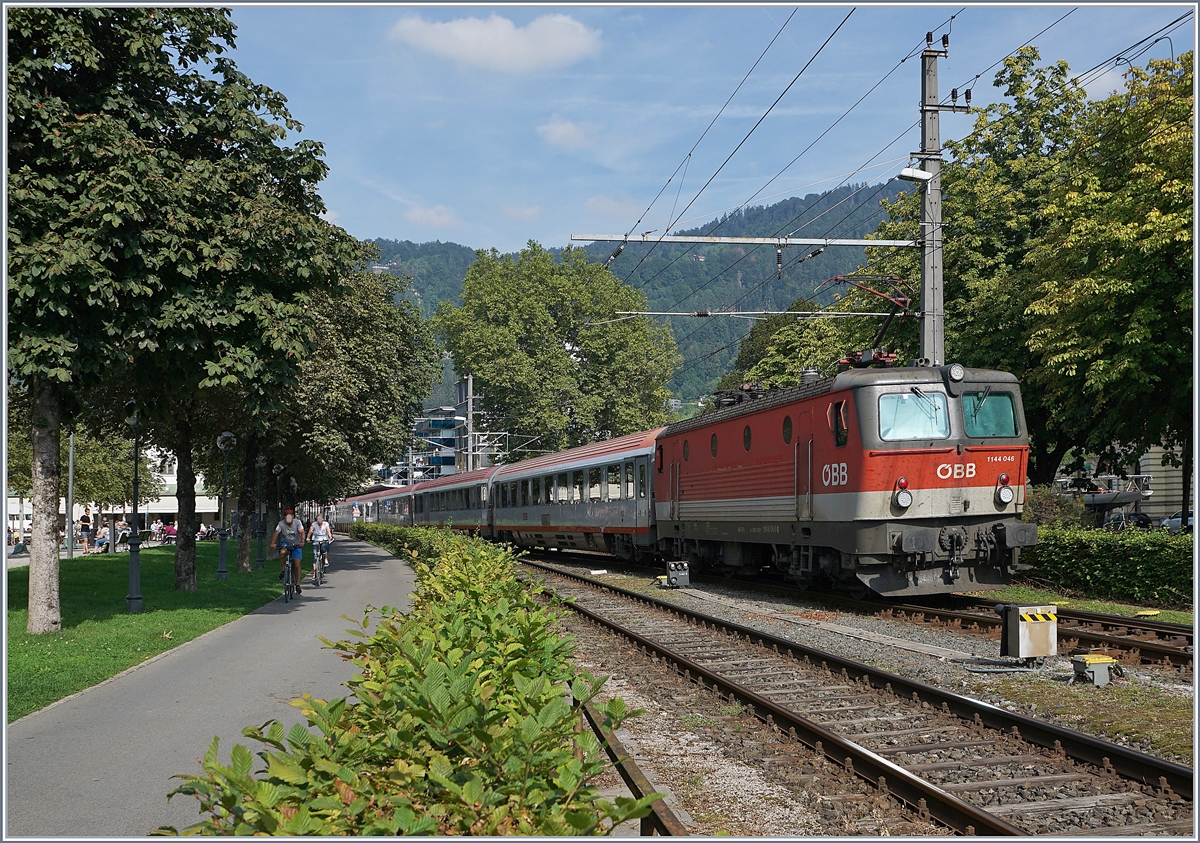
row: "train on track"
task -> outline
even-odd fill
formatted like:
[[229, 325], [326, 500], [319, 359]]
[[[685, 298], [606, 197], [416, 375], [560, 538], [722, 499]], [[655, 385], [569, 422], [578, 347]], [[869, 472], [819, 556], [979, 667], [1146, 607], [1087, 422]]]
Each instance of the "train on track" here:
[[1021, 548], [1037, 543], [1036, 525], [1021, 522], [1029, 447], [1017, 378], [1008, 373], [953, 364], [939, 367], [856, 368], [797, 387], [738, 395], [742, 399], [713, 412], [665, 426], [519, 462], [349, 498], [338, 503], [334, 523], [345, 530], [358, 510], [360, 520], [409, 526], [446, 525], [523, 547], [591, 550], [645, 563], [687, 561], [691, 568], [738, 576], [773, 568], [805, 587], [823, 582], [854, 593], [905, 596], [1003, 587], [1018, 568]]

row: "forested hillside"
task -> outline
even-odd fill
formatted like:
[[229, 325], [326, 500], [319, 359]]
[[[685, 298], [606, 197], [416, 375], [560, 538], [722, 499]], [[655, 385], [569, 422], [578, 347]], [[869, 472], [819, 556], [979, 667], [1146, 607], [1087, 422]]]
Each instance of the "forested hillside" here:
[[[646, 292], [651, 310], [783, 310], [797, 298], [813, 296], [815, 287], [831, 276], [852, 272], [866, 260], [862, 248], [832, 247], [820, 255], [793, 267], [787, 263], [813, 250], [797, 246], [785, 251], [782, 278], [776, 279], [776, 249], [766, 246], [631, 245], [610, 266], [615, 275]], [[860, 238], [875, 230], [885, 216], [880, 200], [893, 199], [905, 188], [905, 182], [893, 181], [883, 185], [850, 185], [825, 193], [791, 198], [772, 205], [756, 206], [678, 233], [688, 235]], [[743, 319], [719, 317], [705, 319], [667, 318], [685, 362], [669, 386], [677, 397], [689, 402], [711, 392], [717, 380], [733, 366], [740, 340], [754, 323]], [[391, 273], [413, 277], [411, 296], [426, 316], [431, 314], [439, 301], [458, 298], [467, 267], [475, 260], [474, 250], [460, 244], [436, 242], [417, 244], [411, 242], [377, 239], [381, 260]], [[582, 244], [593, 261], [605, 261], [617, 245], [613, 243]]]

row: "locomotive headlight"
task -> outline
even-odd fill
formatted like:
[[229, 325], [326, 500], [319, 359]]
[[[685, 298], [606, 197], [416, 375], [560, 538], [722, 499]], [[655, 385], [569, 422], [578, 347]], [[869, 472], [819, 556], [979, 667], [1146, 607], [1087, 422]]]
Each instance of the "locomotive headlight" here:
[[909, 490], [901, 488], [895, 495], [895, 501], [897, 506], [905, 509], [912, 505], [913, 499], [912, 493]]
[[1015, 497], [1015, 492], [1011, 486], [1003, 485], [997, 489], [997, 498], [1002, 504], [1006, 505], [1012, 503]]
[[961, 363], [954, 363], [949, 367], [948, 374], [951, 381], [960, 382], [965, 378], [965, 369]]

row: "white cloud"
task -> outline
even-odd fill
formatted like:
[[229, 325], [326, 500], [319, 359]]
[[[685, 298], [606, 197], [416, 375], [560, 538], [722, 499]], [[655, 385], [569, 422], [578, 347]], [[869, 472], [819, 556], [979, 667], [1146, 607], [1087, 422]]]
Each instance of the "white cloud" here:
[[531, 222], [540, 219], [540, 207], [536, 205], [527, 207], [505, 205], [501, 209], [505, 216], [518, 221]]
[[339, 224], [340, 216], [337, 212], [329, 209], [327, 209], [319, 215], [324, 220], [335, 225]]
[[593, 135], [598, 126], [588, 123], [575, 123], [554, 115], [548, 122], [537, 127], [537, 131], [547, 143], [571, 149], [593, 146], [595, 142]]
[[597, 195], [588, 199], [585, 204], [586, 210], [592, 213], [608, 217], [627, 218], [637, 214], [640, 209], [636, 202], [631, 197], [622, 193], [617, 198], [601, 195]]
[[544, 15], [521, 28], [508, 19], [494, 14], [487, 18], [462, 18], [443, 23], [427, 21], [420, 17], [410, 17], [399, 20], [391, 31], [391, 37], [431, 54], [468, 66], [516, 74], [566, 67], [597, 54], [601, 48], [601, 31], [588, 28], [570, 16], [561, 14]]
[[425, 207], [417, 205], [408, 209], [404, 215], [409, 222], [420, 226], [435, 228], [447, 228], [456, 226], [460, 223], [451, 210], [442, 205], [436, 205], [432, 207]]

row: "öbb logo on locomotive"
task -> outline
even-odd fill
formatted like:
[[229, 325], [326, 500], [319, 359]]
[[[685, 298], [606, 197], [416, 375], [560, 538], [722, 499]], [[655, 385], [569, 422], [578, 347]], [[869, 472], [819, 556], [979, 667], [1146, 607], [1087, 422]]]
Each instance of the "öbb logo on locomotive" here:
[[976, 466], [974, 462], [963, 464], [940, 464], [937, 468], [937, 476], [942, 479], [955, 479], [974, 478], [976, 475]]
[[825, 486], [836, 486], [848, 484], [848, 470], [846, 462], [830, 464], [824, 465], [822, 469], [822, 481]]
[[[851, 591], [901, 596], [1004, 587], [1020, 567], [1020, 549], [1037, 543], [1036, 525], [1021, 522], [1029, 447], [1018, 380], [1010, 372], [953, 366], [854, 368], [801, 386], [745, 394], [742, 400], [670, 425], [504, 465], [450, 475], [400, 488], [381, 488], [339, 503], [337, 521], [348, 527], [357, 503], [362, 520], [415, 526], [442, 525], [525, 547], [588, 550], [635, 562], [688, 561], [690, 570], [749, 576], [771, 569], [803, 585], [823, 584]], [[689, 448], [692, 441], [708, 442], [709, 448]], [[734, 441], [744, 447], [716, 447]]]

